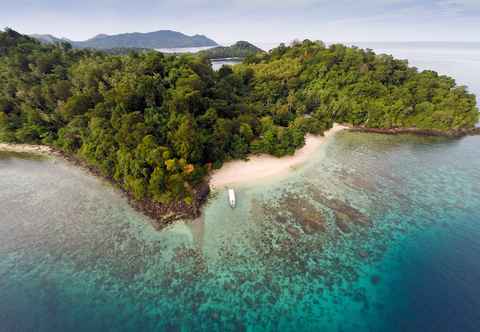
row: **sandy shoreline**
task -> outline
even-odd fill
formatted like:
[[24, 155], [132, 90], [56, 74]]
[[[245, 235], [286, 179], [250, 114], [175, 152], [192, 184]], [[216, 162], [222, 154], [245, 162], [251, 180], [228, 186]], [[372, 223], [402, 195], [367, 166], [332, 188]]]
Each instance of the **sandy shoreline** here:
[[55, 153], [54, 149], [50, 148], [49, 146], [41, 145], [19, 144], [9, 143], [0, 143], [0, 151], [12, 152], [23, 153], [29, 153], [45, 155], [51, 155], [55, 154]]
[[330, 137], [340, 131], [348, 128], [348, 127], [336, 124], [332, 128], [324, 133], [324, 136], [316, 136], [310, 134], [306, 136], [305, 146], [295, 152], [294, 156], [288, 156], [280, 158], [268, 155], [256, 155], [249, 157], [249, 161], [238, 160], [225, 163], [220, 169], [213, 172], [210, 181], [210, 186], [214, 189], [220, 189], [230, 185], [236, 185], [244, 183], [250, 183], [274, 176], [285, 175], [295, 167], [300, 165], [307, 161], [310, 157], [319, 147], [323, 143]]
[[[248, 161], [242, 160], [237, 160], [225, 163], [222, 168], [213, 172], [210, 178], [210, 186], [214, 189], [220, 189], [230, 185], [236, 185], [254, 182], [276, 176], [286, 175], [294, 168], [306, 162], [317, 149], [330, 137], [342, 130], [349, 128], [345, 126], [335, 124], [332, 128], [324, 133], [324, 136], [319, 136], [308, 134], [305, 141], [305, 146], [295, 152], [294, 156], [287, 156], [280, 158], [265, 154], [250, 156]], [[19, 144], [7, 143], [0, 143], [0, 151], [16, 152], [21, 153], [29, 153], [52, 156], [57, 156], [57, 152], [48, 146], [42, 145]]]

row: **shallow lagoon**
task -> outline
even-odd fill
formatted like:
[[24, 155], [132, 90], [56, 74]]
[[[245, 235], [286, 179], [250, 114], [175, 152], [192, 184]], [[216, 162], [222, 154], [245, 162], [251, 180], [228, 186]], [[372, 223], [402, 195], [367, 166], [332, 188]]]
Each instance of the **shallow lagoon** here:
[[288, 178], [237, 189], [239, 205], [234, 211], [228, 205], [225, 192], [217, 192], [208, 203], [201, 219], [177, 224], [160, 232], [155, 231], [147, 219], [131, 209], [121, 195], [106, 183], [62, 162], [50, 159], [32, 160], [4, 154], [0, 161], [0, 274], [0, 309], [1, 331], [42, 331], [247, 330], [330, 330], [334, 331], [435, 330], [453, 330], [474, 331], [480, 324], [479, 256], [480, 252], [480, 159], [475, 155], [480, 146], [480, 136], [451, 140], [343, 132], [337, 135], [320, 149], [310, 162], [292, 173]]

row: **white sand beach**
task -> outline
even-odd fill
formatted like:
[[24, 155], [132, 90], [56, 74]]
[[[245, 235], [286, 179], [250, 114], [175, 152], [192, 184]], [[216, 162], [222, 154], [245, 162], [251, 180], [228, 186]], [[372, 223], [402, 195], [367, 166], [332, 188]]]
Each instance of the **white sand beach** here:
[[249, 160], [237, 160], [225, 163], [220, 169], [214, 171], [211, 175], [210, 184], [213, 189], [220, 189], [229, 185], [236, 185], [244, 183], [250, 183], [274, 176], [285, 175], [294, 168], [304, 163], [319, 147], [323, 143], [337, 132], [348, 128], [348, 127], [336, 124], [332, 128], [324, 133], [324, 136], [318, 136], [310, 134], [306, 136], [305, 146], [295, 152], [294, 156], [287, 156], [279, 158], [269, 155], [254, 155], [249, 157]]
[[0, 151], [16, 152], [21, 153], [33, 153], [37, 154], [50, 155], [54, 154], [54, 151], [50, 147], [43, 145], [18, 144], [8, 143], [0, 143]]

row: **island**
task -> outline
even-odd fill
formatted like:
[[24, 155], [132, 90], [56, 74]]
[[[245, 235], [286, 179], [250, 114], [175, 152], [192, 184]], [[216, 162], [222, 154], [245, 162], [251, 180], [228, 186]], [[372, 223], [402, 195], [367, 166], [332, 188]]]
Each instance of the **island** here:
[[109, 180], [125, 192], [133, 206], [151, 216], [160, 228], [175, 219], [198, 216], [209, 191], [208, 178], [227, 161], [247, 159], [251, 155], [266, 154], [278, 157], [295, 154], [296, 150], [304, 146], [306, 135], [323, 135], [335, 122], [366, 130], [391, 131], [406, 129], [421, 132], [444, 134], [466, 134], [474, 131], [479, 115], [475, 97], [466, 87], [457, 85], [454, 79], [429, 70], [421, 71], [409, 66], [407, 61], [376, 54], [371, 50], [335, 44], [327, 46], [323, 42], [306, 40], [247, 57], [242, 64], [213, 71], [208, 58], [196, 54], [166, 55], [155, 51], [117, 55], [85, 49], [73, 49], [69, 43], [46, 44], [7, 28], [0, 37], [0, 142], [46, 145], [76, 163]]
[[209, 59], [241, 59], [254, 56], [259, 53], [264, 53], [263, 50], [250, 43], [246, 41], [239, 41], [234, 44], [230, 46], [220, 46], [200, 51], [198, 55], [204, 56]]
[[64, 38], [60, 38], [47, 34], [34, 34], [30, 35], [44, 44], [55, 44], [67, 42], [75, 48], [85, 48], [106, 50], [131, 48], [138, 49], [182, 48], [201, 47], [213, 47], [218, 45], [215, 41], [203, 35], [198, 35], [189, 36], [177, 31], [167, 30], [161, 30], [157, 31], [144, 33], [137, 32], [117, 34], [113, 35], [99, 34], [85, 41], [74, 41]]

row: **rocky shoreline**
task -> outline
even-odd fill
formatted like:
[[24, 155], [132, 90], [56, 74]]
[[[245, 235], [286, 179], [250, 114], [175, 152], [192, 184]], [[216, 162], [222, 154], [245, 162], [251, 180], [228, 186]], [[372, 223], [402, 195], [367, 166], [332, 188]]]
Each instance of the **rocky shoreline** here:
[[467, 129], [462, 129], [445, 131], [428, 129], [410, 128], [372, 128], [357, 126], [359, 127], [352, 127], [348, 130], [354, 132], [374, 133], [391, 135], [406, 134], [411, 134], [421, 136], [432, 136], [443, 137], [458, 138], [471, 135], [480, 135], [480, 127], [473, 128]]
[[202, 182], [194, 188], [194, 199], [191, 205], [182, 201], [174, 202], [167, 204], [157, 203], [150, 199], [137, 200], [133, 198], [132, 194], [121, 187], [113, 178], [104, 176], [97, 168], [92, 166], [75, 156], [64, 152], [54, 147], [43, 145], [0, 143], [0, 151], [14, 152], [19, 153], [29, 153], [39, 155], [49, 156], [61, 159], [76, 167], [79, 167], [92, 175], [107, 181], [122, 192], [128, 200], [129, 204], [137, 211], [149, 217], [155, 229], [159, 230], [171, 224], [175, 221], [181, 219], [191, 219], [198, 218], [201, 213], [201, 207], [207, 200], [210, 189], [207, 181]]
[[191, 219], [198, 218], [201, 214], [201, 207], [206, 201], [210, 192], [208, 182], [202, 182], [194, 188], [194, 198], [192, 204], [188, 204], [181, 200], [167, 204], [159, 203], [147, 198], [140, 200], [136, 200], [131, 193], [121, 187], [118, 182], [112, 178], [104, 176], [97, 168], [87, 164], [82, 160], [74, 156], [65, 153], [57, 149], [53, 149], [55, 156], [60, 156], [65, 160], [76, 166], [83, 168], [93, 175], [106, 180], [119, 189], [127, 198], [129, 203], [134, 209], [150, 218], [155, 229], [160, 230], [177, 220], [184, 219]]
[[149, 199], [145, 199], [140, 201], [134, 199], [128, 192], [124, 191], [128, 198], [130, 205], [140, 212], [150, 217], [153, 221], [153, 225], [158, 231], [174, 222], [174, 221], [182, 219], [192, 219], [200, 217], [201, 213], [201, 208], [206, 201], [210, 192], [210, 188], [207, 182], [203, 182], [194, 189], [194, 199], [192, 204], [187, 204], [183, 201], [173, 202], [169, 204], [163, 204], [155, 202]]

